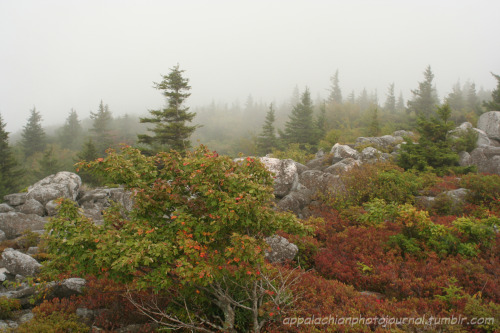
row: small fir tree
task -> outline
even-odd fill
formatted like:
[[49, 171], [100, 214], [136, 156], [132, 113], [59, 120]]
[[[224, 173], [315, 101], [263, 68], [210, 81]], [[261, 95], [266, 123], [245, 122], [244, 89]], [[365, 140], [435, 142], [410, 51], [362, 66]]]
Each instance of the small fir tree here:
[[330, 103], [334, 103], [341, 104], [343, 102], [341, 89], [339, 83], [339, 72], [337, 69], [335, 73], [331, 78], [331, 81], [332, 85], [330, 89], [330, 94], [328, 99]]
[[[81, 150], [77, 155], [77, 159], [76, 162], [80, 162], [84, 161], [88, 162], [96, 160], [99, 156], [99, 154], [96, 146], [90, 137], [84, 144]], [[89, 171], [80, 169], [78, 168], [76, 171], [81, 178], [83, 183], [95, 186], [102, 184], [102, 178], [90, 173]]]
[[81, 146], [82, 136], [83, 132], [80, 120], [79, 121], [77, 112], [72, 108], [69, 114], [64, 125], [60, 130], [59, 137], [61, 144], [62, 148], [67, 148], [73, 150], [77, 150]]
[[149, 110], [152, 117], [144, 118], [140, 118], [140, 123], [150, 123], [155, 124], [155, 128], [148, 129], [155, 134], [153, 136], [145, 134], [138, 135], [138, 142], [149, 146], [152, 152], [158, 152], [163, 150], [172, 149], [181, 152], [187, 151], [191, 146], [189, 138], [198, 126], [188, 126], [187, 123], [191, 122], [197, 113], [189, 112], [189, 107], [183, 106], [184, 102], [190, 95], [189, 90], [192, 88], [188, 85], [189, 80], [183, 77], [184, 70], [180, 70], [178, 65], [173, 68], [169, 74], [163, 76], [163, 80], [159, 83], [155, 83], [155, 88], [161, 91], [163, 95], [167, 98], [167, 106], [161, 110]]
[[37, 171], [35, 171], [35, 174], [39, 180], [53, 174], [55, 174], [61, 170], [62, 166], [60, 162], [54, 155], [54, 150], [52, 145], [50, 148], [46, 149], [44, 153], [42, 158], [38, 161], [39, 167]]
[[394, 83], [390, 84], [388, 89], [387, 96], [384, 107], [385, 110], [390, 113], [395, 113], [396, 111], [396, 98], [394, 92]]
[[271, 104], [267, 113], [266, 116], [265, 122], [263, 126], [261, 134], [257, 137], [257, 146], [258, 154], [265, 155], [271, 152], [278, 147], [278, 144], [276, 135], [276, 131], [274, 126], [275, 118], [275, 111], [272, 104]]
[[375, 137], [379, 135], [381, 130], [380, 129], [380, 125], [378, 117], [378, 110], [376, 107], [373, 112], [372, 117], [369, 128], [368, 135], [372, 137]]
[[497, 81], [497, 86], [495, 90], [493, 90], [492, 95], [492, 100], [483, 102], [483, 105], [486, 109], [486, 111], [500, 111], [500, 75], [497, 75], [493, 73], [491, 73]]
[[24, 126], [22, 134], [22, 147], [26, 158], [30, 157], [37, 152], [43, 152], [45, 148], [46, 144], [46, 139], [44, 130], [41, 125], [42, 118], [40, 113], [34, 108], [29, 112], [31, 112], [30, 116], [26, 125]]

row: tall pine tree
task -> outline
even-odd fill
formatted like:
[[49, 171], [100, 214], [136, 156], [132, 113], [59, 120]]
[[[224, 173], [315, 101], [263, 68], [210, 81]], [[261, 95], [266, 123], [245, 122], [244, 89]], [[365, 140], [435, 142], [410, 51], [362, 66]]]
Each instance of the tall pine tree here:
[[67, 118], [65, 123], [61, 129], [60, 128], [59, 137], [60, 141], [63, 148], [67, 148], [72, 150], [76, 150], [80, 148], [82, 143], [82, 135], [83, 133], [81, 124], [79, 118], [78, 120], [78, 115], [74, 109], [71, 110]]
[[437, 105], [439, 104], [439, 100], [437, 96], [437, 92], [433, 84], [434, 74], [433, 74], [430, 66], [428, 66], [424, 72], [424, 81], [419, 83], [418, 89], [411, 91], [413, 95], [412, 100], [408, 101], [408, 111], [413, 112], [418, 116], [428, 117], [434, 114], [436, 110]]
[[30, 116], [26, 125], [24, 126], [22, 134], [22, 147], [26, 158], [30, 157], [37, 152], [43, 152], [45, 148], [46, 144], [46, 139], [44, 130], [41, 125], [42, 117], [35, 107], [29, 112], [31, 112]]
[[330, 94], [328, 100], [332, 103], [342, 104], [342, 102], [343, 102], [341, 89], [339, 83], [339, 72], [337, 69], [335, 73], [331, 78], [331, 81], [332, 85], [330, 89]]
[[396, 99], [394, 91], [394, 83], [393, 83], [389, 85], [388, 89], [387, 96], [384, 107], [385, 111], [389, 112], [390, 113], [395, 113], [396, 111]]
[[282, 133], [282, 137], [287, 144], [298, 143], [301, 148], [304, 149], [308, 146], [312, 149], [317, 143], [317, 132], [313, 117], [313, 106], [309, 90], [307, 87], [303, 94], [302, 94], [300, 102], [292, 108], [292, 112], [289, 116], [289, 119], [286, 123], [284, 132]]
[[155, 134], [153, 136], [145, 134], [138, 135], [138, 142], [149, 146], [152, 152], [164, 151], [168, 149], [173, 149], [182, 152], [188, 150], [191, 146], [189, 138], [198, 126], [190, 126], [186, 124], [192, 121], [197, 113], [189, 112], [189, 108], [182, 105], [190, 95], [189, 91], [191, 88], [188, 83], [190, 81], [182, 75], [184, 71], [179, 69], [179, 64], [173, 68], [169, 74], [163, 76], [163, 80], [159, 83], [155, 83], [155, 88], [161, 91], [167, 100], [167, 106], [161, 110], [149, 110], [152, 117], [144, 118], [140, 118], [140, 123], [150, 123], [155, 124], [154, 128], [147, 129]]
[[266, 116], [265, 122], [263, 126], [261, 134], [257, 137], [257, 150], [259, 155], [265, 155], [271, 152], [278, 147], [278, 144], [276, 135], [276, 131], [274, 126], [275, 116], [275, 111], [272, 104], [271, 104], [267, 113]]
[[18, 164], [15, 158], [8, 141], [8, 137], [9, 133], [5, 129], [6, 124], [4, 122], [0, 114], [0, 203], [4, 195], [11, 193], [16, 192], [21, 181], [22, 171], [19, 169]]

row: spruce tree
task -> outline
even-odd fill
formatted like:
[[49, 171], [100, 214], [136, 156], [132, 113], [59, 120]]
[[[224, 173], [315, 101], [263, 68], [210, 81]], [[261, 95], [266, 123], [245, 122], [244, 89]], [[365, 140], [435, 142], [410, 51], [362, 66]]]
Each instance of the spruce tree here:
[[436, 106], [440, 103], [437, 96], [437, 92], [433, 84], [434, 74], [433, 74], [430, 66], [428, 66], [424, 72], [424, 81], [419, 83], [419, 88], [411, 91], [413, 95], [412, 100], [408, 101], [408, 111], [413, 112], [418, 116], [428, 117], [434, 114], [436, 110]]
[[111, 147], [113, 143], [112, 132], [110, 128], [112, 117], [112, 115], [107, 104], [105, 106], [102, 100], [101, 100], [97, 113], [90, 112], [90, 117], [93, 121], [93, 126], [90, 130], [92, 133], [92, 138], [96, 142], [95, 146], [100, 157], [105, 155], [105, 150]]
[[[86, 161], [88, 162], [96, 160], [100, 156], [98, 150], [96, 146], [90, 137], [83, 145], [81, 151], [77, 154], [77, 158], [76, 162]], [[84, 183], [95, 186], [102, 184], [102, 179], [92, 174], [86, 170], [77, 170], [78, 175], [79, 175]]]
[[497, 75], [493, 73], [491, 73], [495, 78], [497, 81], [497, 86], [495, 90], [493, 90], [492, 95], [492, 100], [487, 102], [483, 102], [483, 105], [486, 109], [486, 111], [500, 111], [500, 75]]
[[52, 146], [50, 148], [46, 149], [44, 153], [42, 158], [38, 161], [39, 169], [35, 173], [38, 179], [41, 179], [61, 171], [62, 166], [59, 160], [53, 154], [54, 150]]
[[473, 83], [468, 83], [464, 89], [466, 95], [465, 98], [465, 103], [466, 107], [469, 112], [472, 112], [478, 115], [482, 114], [483, 110], [478, 96], [476, 90], [475, 84]]
[[387, 96], [384, 107], [385, 110], [390, 113], [395, 113], [396, 111], [396, 98], [394, 92], [394, 83], [393, 83], [389, 85]]
[[331, 80], [332, 85], [330, 89], [329, 102], [333, 103], [342, 104], [342, 101], [343, 102], [341, 89], [339, 83], [339, 73], [337, 69], [335, 73], [331, 78]]
[[448, 94], [448, 95], [445, 99], [446, 103], [449, 105], [453, 112], [454, 111], [459, 112], [464, 110], [465, 108], [465, 104], [464, 95], [459, 81], [452, 88], [452, 92]]
[[189, 80], [182, 75], [184, 71], [179, 69], [179, 64], [170, 70], [172, 71], [167, 75], [163, 75], [163, 80], [159, 83], [155, 83], [155, 88], [161, 91], [167, 100], [167, 106], [161, 110], [149, 110], [152, 117], [144, 118], [140, 118], [140, 123], [150, 123], [155, 124], [154, 128], [147, 129], [155, 134], [152, 136], [146, 134], [138, 135], [138, 142], [149, 146], [152, 152], [164, 151], [168, 149], [173, 149], [183, 153], [190, 148], [191, 144], [189, 138], [198, 126], [188, 126], [187, 123], [192, 121], [197, 113], [189, 112], [189, 108], [182, 105], [190, 95], [189, 91], [191, 88], [188, 84]]
[[401, 91], [396, 104], [396, 109], [398, 112], [402, 112], [406, 110], [403, 95]]
[[371, 120], [368, 132], [368, 135], [372, 137], [377, 137], [380, 133], [380, 125], [378, 117], [378, 110], [379, 109], [375, 108], [372, 114], [372, 120]]
[[29, 112], [31, 112], [30, 116], [26, 125], [24, 126], [22, 134], [22, 147], [26, 158], [30, 157], [37, 152], [43, 152], [45, 148], [46, 144], [46, 139], [44, 130], [41, 125], [42, 117], [35, 107]]
[[74, 109], [71, 110], [67, 118], [65, 123], [61, 129], [60, 128], [59, 137], [60, 141], [63, 148], [67, 148], [72, 150], [76, 150], [80, 148], [82, 140], [82, 136], [83, 132], [80, 120], [78, 119], [78, 115]]
[[401, 146], [401, 150], [398, 159], [398, 165], [406, 169], [415, 169], [421, 171], [425, 171], [429, 170], [441, 175], [445, 174], [452, 170], [456, 172], [463, 172], [467, 169], [458, 167], [458, 162], [459, 158], [458, 153], [453, 150], [453, 140], [448, 134], [451, 129], [455, 128], [455, 124], [450, 120], [451, 112], [450, 106], [446, 104], [436, 109], [436, 116], [432, 116], [428, 118], [420, 117], [419, 116], [417, 130], [420, 135], [419, 144], [414, 144], [410, 138], [406, 138], [407, 143]]
[[301, 149], [305, 149], [308, 145], [311, 149], [317, 144], [316, 127], [313, 118], [313, 106], [309, 90], [307, 87], [302, 95], [299, 103], [293, 108], [288, 120], [285, 125], [285, 129], [282, 136], [286, 144], [298, 143]]
[[0, 203], [4, 195], [16, 192], [21, 181], [22, 172], [18, 165], [10, 146], [9, 147], [8, 137], [9, 133], [5, 129], [6, 125], [3, 120], [0, 113]]
[[323, 102], [320, 107], [319, 113], [316, 119], [315, 126], [316, 126], [317, 136], [317, 142], [324, 138], [327, 132], [327, 127], [326, 108], [326, 104], [327, 103]]
[[276, 131], [274, 126], [275, 116], [275, 111], [272, 104], [270, 104], [269, 109], [266, 115], [265, 122], [263, 126], [262, 131], [257, 139], [257, 150], [259, 155], [265, 155], [271, 152], [278, 147], [278, 144], [276, 135]]

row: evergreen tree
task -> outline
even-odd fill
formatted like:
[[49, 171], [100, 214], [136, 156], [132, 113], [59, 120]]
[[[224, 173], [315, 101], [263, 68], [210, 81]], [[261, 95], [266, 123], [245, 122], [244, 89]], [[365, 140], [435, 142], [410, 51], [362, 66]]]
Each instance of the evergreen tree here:
[[302, 95], [300, 102], [296, 105], [295, 105], [289, 118], [285, 125], [285, 130], [282, 134], [283, 139], [287, 144], [298, 143], [301, 149], [305, 149], [308, 144], [311, 148], [317, 144], [316, 135], [316, 127], [313, 118], [313, 106], [309, 90], [308, 87]]
[[112, 115], [109, 109], [108, 105], [104, 105], [102, 100], [101, 101], [97, 113], [90, 112], [90, 117], [93, 121], [93, 126], [90, 130], [92, 133], [93, 140], [96, 142], [96, 146], [99, 156], [105, 156], [105, 150], [111, 147], [113, 143], [112, 134], [110, 127], [111, 125]]
[[368, 135], [372, 137], [377, 137], [380, 133], [380, 126], [378, 116], [378, 110], [379, 109], [375, 108], [372, 115], [372, 119], [369, 128]]
[[452, 88], [452, 92], [448, 94], [448, 95], [445, 99], [446, 103], [449, 105], [453, 112], [454, 111], [463, 111], [465, 107], [465, 104], [463, 92], [461, 88], [460, 82], [457, 82]]
[[434, 74], [433, 74], [430, 66], [428, 66], [424, 72], [424, 81], [419, 83], [419, 88], [415, 90], [412, 90], [413, 98], [412, 100], [408, 101], [408, 112], [414, 112], [418, 116], [428, 117], [431, 115], [433, 115], [439, 102], [437, 95], [437, 91], [433, 85]]
[[188, 126], [187, 123], [192, 121], [197, 113], [189, 112], [189, 107], [184, 107], [182, 103], [191, 95], [188, 91], [192, 88], [188, 85], [189, 80], [181, 75], [185, 70], [180, 70], [178, 65], [173, 68], [169, 74], [163, 76], [163, 80], [159, 83], [155, 83], [155, 88], [162, 91], [162, 94], [167, 98], [168, 104], [165, 108], [158, 110], [150, 110], [151, 118], [140, 118], [140, 123], [152, 123], [156, 126], [149, 130], [153, 132], [155, 136], [151, 136], [146, 134], [138, 135], [138, 142], [151, 146], [153, 152], [169, 149], [173, 149], [182, 152], [188, 150], [191, 146], [189, 138], [198, 126]]
[[320, 107], [319, 114], [316, 120], [317, 140], [318, 142], [326, 136], [327, 130], [326, 108], [326, 103], [324, 102], [323, 102]]
[[81, 144], [82, 136], [83, 132], [80, 120], [78, 119], [78, 115], [74, 109], [71, 109], [69, 116], [66, 119], [66, 121], [60, 131], [59, 136], [60, 141], [63, 148], [67, 148], [72, 150], [76, 150], [80, 148]]
[[0, 186], [0, 203], [4, 195], [16, 192], [21, 181], [22, 171], [19, 169], [18, 164], [15, 158], [8, 141], [8, 137], [9, 133], [5, 129], [6, 124], [3, 121], [1, 114], [0, 115]]
[[402, 92], [401, 91], [396, 104], [396, 109], [398, 112], [402, 112], [406, 109], [405, 106], [404, 100]]
[[267, 112], [265, 122], [263, 126], [261, 134], [257, 137], [257, 150], [259, 155], [265, 155], [271, 152], [278, 147], [278, 144], [276, 135], [276, 131], [274, 126], [275, 116], [275, 111], [272, 103], [269, 107], [269, 111]]
[[46, 144], [46, 139], [44, 130], [41, 125], [42, 117], [35, 107], [29, 112], [31, 112], [30, 116], [26, 125], [24, 126], [22, 134], [22, 147], [26, 158], [31, 156], [37, 152], [43, 152], [45, 148]]
[[361, 111], [364, 111], [368, 109], [370, 105], [370, 99], [367, 91], [365, 87], [357, 99], [357, 103], [359, 106]]
[[[96, 160], [100, 156], [98, 150], [96, 146], [90, 137], [84, 144], [81, 150], [77, 155], [77, 159], [76, 162], [86, 161], [88, 162]], [[103, 184], [101, 177], [96, 176], [92, 174], [86, 170], [77, 170], [78, 175], [81, 177], [83, 183], [95, 186]]]
[[339, 73], [337, 69], [335, 73], [331, 78], [331, 81], [332, 85], [330, 89], [329, 102], [333, 103], [342, 104], [342, 94], [341, 89], [339, 83]]
[[475, 84], [473, 83], [467, 83], [465, 89], [464, 87], [465, 97], [465, 104], [468, 111], [476, 114], [479, 115], [483, 112], [479, 98], [477, 94]]
[[396, 98], [394, 92], [394, 83], [393, 83], [389, 85], [387, 96], [384, 107], [385, 110], [390, 113], [395, 113], [396, 111]]
[[455, 127], [455, 124], [449, 120], [451, 115], [451, 108], [446, 104], [437, 108], [436, 115], [428, 118], [418, 117], [418, 125], [417, 129], [420, 135], [419, 144], [414, 144], [410, 138], [406, 138], [407, 143], [402, 145], [400, 153], [398, 157], [398, 165], [406, 169], [415, 169], [420, 171], [424, 171], [430, 169], [438, 174], [442, 175], [452, 170], [458, 172], [466, 171], [466, 168], [462, 168], [458, 167], [458, 163], [459, 157], [457, 152], [453, 151], [453, 140], [448, 136], [448, 132]]
[[483, 105], [486, 109], [486, 111], [500, 111], [500, 75], [497, 75], [493, 73], [491, 73], [495, 78], [497, 81], [497, 86], [495, 90], [493, 90], [492, 95], [492, 100], [487, 102], [483, 102]]
[[50, 148], [46, 149], [44, 153], [42, 158], [38, 161], [39, 169], [35, 173], [38, 179], [41, 179], [61, 171], [62, 166], [59, 160], [55, 157], [53, 153], [54, 151], [52, 145]]

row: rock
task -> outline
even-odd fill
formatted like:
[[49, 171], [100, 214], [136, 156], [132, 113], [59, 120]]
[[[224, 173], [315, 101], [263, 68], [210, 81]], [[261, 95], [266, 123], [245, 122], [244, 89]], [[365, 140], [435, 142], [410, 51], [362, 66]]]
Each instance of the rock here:
[[291, 243], [283, 237], [276, 235], [275, 236], [266, 238], [265, 240], [267, 244], [271, 247], [271, 251], [266, 251], [265, 257], [271, 262], [282, 262], [292, 260], [298, 252], [298, 248], [295, 244]]
[[18, 324], [14, 321], [10, 320], [0, 320], [0, 331], [3, 332], [8, 332], [12, 329], [18, 328]]
[[2, 242], [8, 239], [7, 238], [7, 237], [4, 231], [2, 230], [0, 230], [0, 242]]
[[18, 206], [24, 204], [24, 203], [26, 200], [27, 193], [13, 193], [15, 194], [11, 194], [4, 196], [4, 199], [8, 205], [13, 206]]
[[332, 164], [334, 164], [344, 159], [344, 158], [348, 158], [359, 159], [359, 153], [354, 149], [347, 145], [342, 145], [338, 143], [336, 143], [332, 148], [330, 153], [333, 155]]
[[485, 132], [489, 138], [495, 140], [500, 141], [500, 111], [491, 111], [482, 114], [479, 118], [477, 124], [477, 128]]
[[13, 249], [8, 248], [3, 251], [2, 256], [2, 264], [10, 273], [15, 274], [19, 274], [25, 276], [32, 276], [36, 275], [39, 271], [42, 265], [38, 263], [35, 259], [30, 256]]
[[333, 156], [330, 154], [328, 154], [312, 160], [307, 163], [306, 166], [309, 169], [319, 170], [323, 170], [332, 165]]
[[34, 317], [34, 315], [29, 309], [26, 313], [19, 317], [19, 319], [17, 320], [20, 324], [31, 321]]
[[360, 161], [352, 158], [346, 158], [342, 160], [329, 167], [324, 170], [325, 173], [329, 173], [335, 175], [339, 175], [344, 173], [348, 171], [354, 167], [360, 165]]
[[31, 255], [38, 254], [39, 252], [39, 247], [37, 246], [32, 246], [34, 247], [29, 247], [26, 252], [27, 254]]
[[475, 130], [478, 134], [478, 138], [476, 143], [476, 147], [485, 147], [494, 146], [496, 145], [494, 141], [495, 140], [490, 140], [485, 132], [479, 129], [475, 128], [474, 127], [474, 132]]
[[259, 159], [265, 166], [268, 170], [274, 174], [274, 193], [276, 197], [281, 198], [285, 196], [297, 185], [298, 181], [298, 175], [296, 162], [290, 159], [282, 160], [275, 158], [263, 157]]
[[500, 175], [500, 147], [481, 147], [473, 150], [470, 155], [469, 165], [477, 165], [478, 172], [496, 174]]
[[293, 213], [301, 219], [301, 212], [304, 207], [311, 201], [311, 194], [306, 189], [302, 191], [295, 191], [291, 192], [283, 198], [278, 202], [277, 207], [280, 211], [285, 211]]
[[299, 176], [302, 172], [309, 170], [310, 169], [306, 166], [298, 162], [295, 162], [296, 168], [297, 166], [297, 172]]
[[28, 188], [27, 199], [35, 199], [44, 205], [50, 201], [61, 197], [68, 198], [75, 201], [82, 183], [80, 178], [77, 174], [65, 171], [44, 178]]
[[59, 205], [60, 204], [56, 203], [56, 200], [52, 200], [48, 202], [47, 202], [45, 206], [45, 210], [46, 210], [48, 216], [53, 216], [57, 215]]
[[471, 161], [471, 157], [469, 153], [464, 151], [463, 151], [459, 153], [459, 165], [462, 166], [470, 166], [472, 162]]
[[108, 208], [115, 202], [121, 205], [123, 209], [122, 213], [125, 215], [133, 208], [133, 200], [131, 192], [126, 191], [122, 188], [99, 188], [85, 192], [78, 201], [79, 205], [83, 208], [84, 215], [96, 221], [102, 221], [102, 211]]
[[10, 212], [6, 213], [0, 213], [0, 230], [4, 231], [7, 239], [12, 239], [18, 237], [22, 235], [24, 231], [28, 230], [35, 231], [39, 231], [44, 230], [44, 226], [47, 222], [45, 219], [37, 215], [31, 214], [25, 214], [18, 212]]
[[395, 146], [403, 141], [403, 138], [400, 136], [385, 135], [380, 137], [361, 137], [357, 138], [355, 143], [355, 147], [361, 147], [359, 146], [369, 145], [378, 150], [383, 149], [381, 150], [388, 151], [392, 151]]
[[1, 203], [3, 204], [0, 204], [0, 213], [3, 213], [10, 212], [14, 211], [14, 208], [5, 203]]
[[402, 130], [398, 130], [392, 133], [394, 134], [391, 134], [395, 137], [400, 137], [404, 139], [406, 137], [412, 138], [416, 135], [411, 131]]
[[56, 282], [52, 287], [50, 293], [50, 297], [67, 298], [71, 297], [73, 295], [77, 295], [81, 294], [86, 283], [86, 280], [81, 278], [69, 278], [60, 282]]
[[32, 199], [27, 199], [25, 203], [22, 205], [17, 207], [17, 210], [22, 213], [27, 214], [33, 214], [41, 216], [45, 216], [45, 211], [44, 207], [41, 203], [36, 200]]
[[455, 207], [461, 207], [466, 203], [466, 199], [469, 192], [470, 191], [464, 188], [459, 188], [459, 189], [443, 192], [438, 195], [438, 197], [446, 196], [451, 202], [452, 206]]

